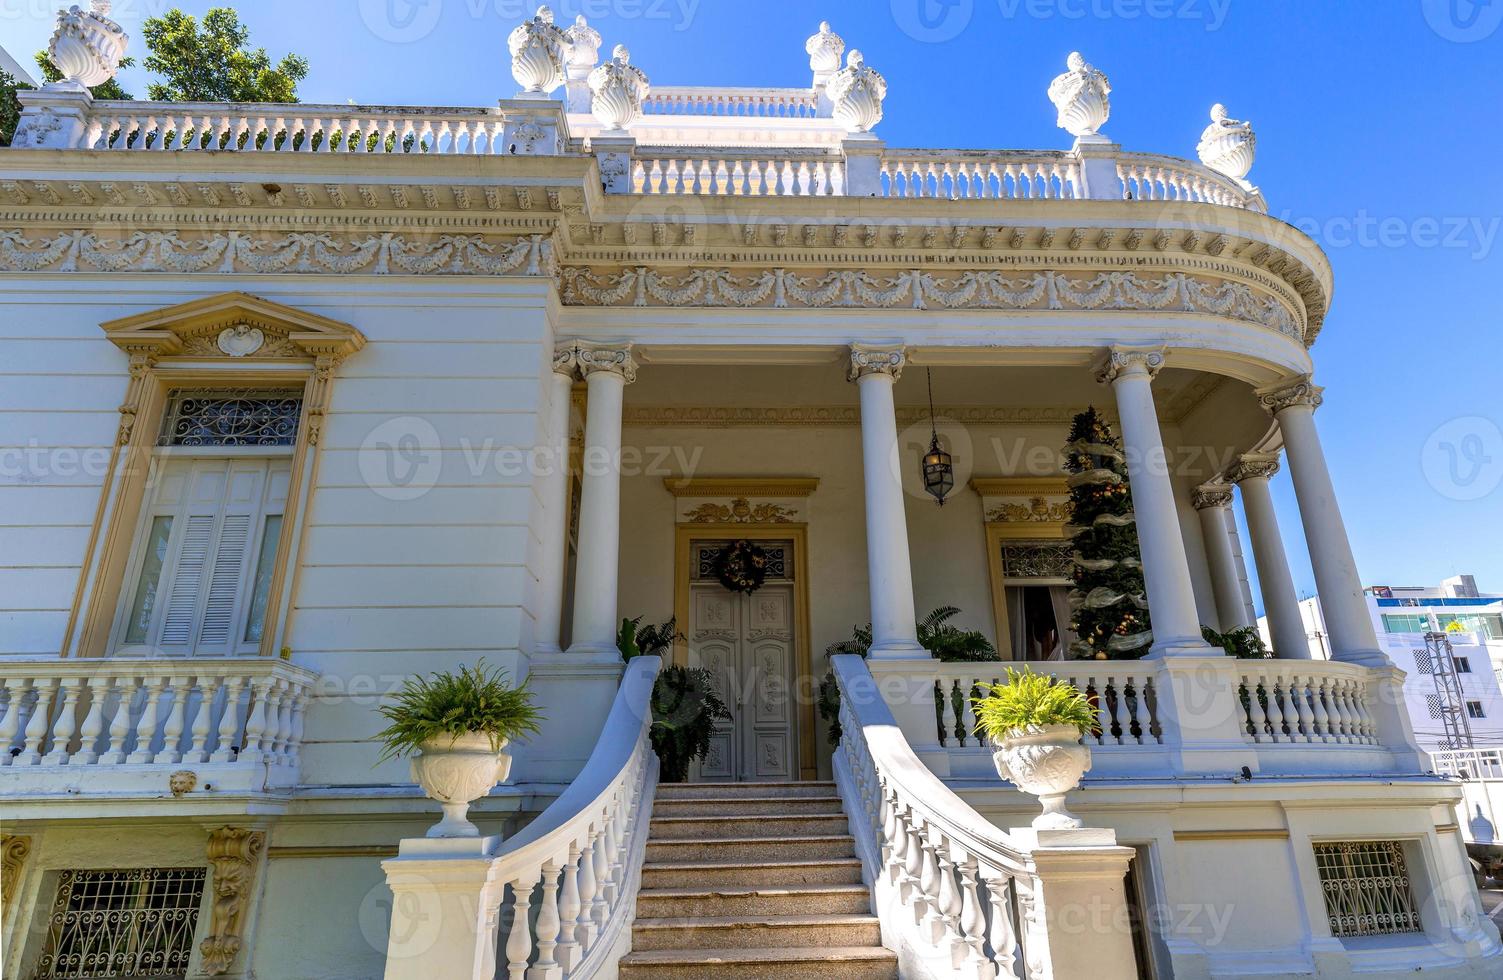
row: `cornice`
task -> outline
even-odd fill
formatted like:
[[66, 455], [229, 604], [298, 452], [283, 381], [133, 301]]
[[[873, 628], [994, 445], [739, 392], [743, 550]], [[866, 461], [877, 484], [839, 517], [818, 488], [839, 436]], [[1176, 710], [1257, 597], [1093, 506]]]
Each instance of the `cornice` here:
[[[725, 428], [736, 427], [856, 426], [860, 424], [859, 408], [853, 405], [795, 406], [735, 406], [629, 405], [624, 410], [623, 424], [641, 426]], [[936, 406], [936, 415], [941, 421], [973, 425], [1021, 424], [1026, 425], [1066, 425], [1087, 406], [1051, 407]], [[896, 411], [896, 421], [903, 426], [927, 421], [930, 416], [926, 406], [899, 406]], [[1171, 424], [1180, 420], [1161, 414], [1160, 421]], [[1116, 421], [1113, 413], [1103, 412], [1108, 421]]]
[[1057, 477], [1025, 477], [973, 478], [970, 482], [970, 487], [981, 496], [1068, 496], [1069, 490], [1066, 477], [1062, 475]]

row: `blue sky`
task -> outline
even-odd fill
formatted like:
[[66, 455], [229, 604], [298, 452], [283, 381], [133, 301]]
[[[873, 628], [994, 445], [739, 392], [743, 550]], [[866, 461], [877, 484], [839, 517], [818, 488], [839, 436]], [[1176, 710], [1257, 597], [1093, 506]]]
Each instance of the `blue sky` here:
[[[1260, 151], [1252, 175], [1275, 213], [1314, 235], [1326, 248], [1337, 274], [1334, 304], [1316, 349], [1317, 380], [1328, 388], [1318, 421], [1364, 580], [1370, 584], [1430, 584], [1457, 572], [1473, 572], [1484, 589], [1503, 592], [1503, 162], [1503, 129], [1496, 121], [1503, 53], [1503, 0], [824, 0], [817, 2], [698, 0], [571, 0], [553, 5], [564, 23], [583, 10], [610, 45], [623, 41], [656, 83], [802, 86], [809, 78], [803, 42], [823, 17], [888, 78], [890, 90], [879, 134], [895, 146], [1058, 148], [1069, 146], [1043, 93], [1071, 49], [1078, 49], [1111, 77], [1113, 113], [1106, 131], [1128, 149], [1191, 156], [1210, 104], [1218, 101], [1257, 127]], [[257, 45], [306, 55], [313, 69], [299, 92], [306, 102], [484, 105], [512, 93], [504, 36], [532, 6], [509, 0], [257, 0], [238, 5]], [[47, 41], [55, 5], [47, 0], [0, 0], [0, 42], [23, 62]], [[1287, 473], [1274, 484], [1300, 594], [1314, 590]], [[161, 0], [115, 0], [116, 16], [138, 40], [141, 20], [175, 4]], [[125, 72], [125, 87], [142, 94], [145, 72]], [[190, 0], [175, 5], [199, 14], [210, 4]]]

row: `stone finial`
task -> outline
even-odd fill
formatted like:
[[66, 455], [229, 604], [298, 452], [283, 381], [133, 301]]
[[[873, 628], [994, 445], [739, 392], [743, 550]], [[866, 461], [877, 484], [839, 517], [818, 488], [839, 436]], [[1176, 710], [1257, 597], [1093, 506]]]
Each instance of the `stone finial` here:
[[574, 23], [563, 32], [568, 43], [567, 58], [569, 66], [593, 68], [598, 62], [602, 37], [600, 33], [590, 26], [584, 14], [577, 14]]
[[1218, 103], [1210, 109], [1211, 122], [1202, 133], [1197, 148], [1200, 161], [1209, 168], [1243, 183], [1254, 162], [1257, 139], [1250, 123], [1230, 118], [1224, 105]]
[[842, 57], [845, 47], [844, 40], [832, 31], [829, 21], [821, 21], [818, 32], [807, 39], [805, 49], [809, 57], [810, 68], [814, 75], [814, 86], [818, 87], [827, 83], [832, 76], [840, 70]]
[[538, 8], [534, 17], [515, 28], [508, 37], [508, 46], [512, 60], [512, 74], [525, 93], [550, 93], [564, 82], [564, 57], [570, 46], [564, 32], [555, 25], [552, 10], [545, 5]]
[[1087, 62], [1079, 52], [1072, 52], [1067, 58], [1067, 70], [1052, 81], [1048, 90], [1048, 96], [1057, 109], [1057, 125], [1079, 139], [1100, 141], [1099, 130], [1107, 122], [1110, 112], [1109, 96], [1111, 89], [1107, 76]]
[[76, 5], [58, 11], [55, 29], [49, 42], [48, 52], [51, 63], [62, 73], [63, 79], [44, 87], [81, 90], [97, 86], [114, 77], [128, 45], [128, 36], [119, 25], [107, 16], [111, 6], [108, 0], [95, 0], [90, 10], [85, 11]]
[[588, 82], [592, 93], [591, 112], [606, 130], [612, 132], [623, 132], [642, 115], [643, 100], [650, 89], [649, 79], [641, 69], [629, 63], [630, 54], [627, 46], [619, 44], [613, 49], [612, 60], [594, 69], [589, 75]]
[[827, 87], [834, 106], [833, 117], [851, 133], [868, 133], [883, 117], [882, 103], [887, 91], [887, 83], [880, 73], [867, 66], [860, 51], [853, 49], [848, 55], [847, 66], [834, 74]]

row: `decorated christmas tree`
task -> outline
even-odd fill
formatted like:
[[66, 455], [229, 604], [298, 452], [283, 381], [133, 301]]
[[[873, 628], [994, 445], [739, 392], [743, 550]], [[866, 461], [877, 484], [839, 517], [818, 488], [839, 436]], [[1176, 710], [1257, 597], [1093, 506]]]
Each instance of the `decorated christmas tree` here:
[[1071, 645], [1070, 654], [1079, 659], [1135, 659], [1144, 655], [1153, 642], [1126, 464], [1121, 445], [1095, 407], [1075, 416], [1065, 452], [1066, 467], [1070, 473], [1070, 531], [1073, 537], [1074, 587], [1068, 597], [1073, 616], [1071, 625], [1078, 638]]

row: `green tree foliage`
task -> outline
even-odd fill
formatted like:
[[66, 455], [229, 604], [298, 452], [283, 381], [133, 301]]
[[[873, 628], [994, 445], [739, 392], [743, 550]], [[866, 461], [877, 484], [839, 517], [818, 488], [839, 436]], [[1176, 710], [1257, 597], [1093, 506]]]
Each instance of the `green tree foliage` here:
[[8, 146], [17, 126], [21, 110], [21, 106], [16, 94], [17, 90], [31, 87], [24, 83], [20, 83], [10, 74], [0, 71], [0, 147]]
[[1073, 474], [1070, 493], [1071, 523], [1074, 533], [1074, 588], [1069, 596], [1074, 615], [1071, 625], [1078, 637], [1069, 651], [1080, 659], [1135, 659], [1144, 655], [1153, 641], [1126, 465], [1120, 442], [1094, 407], [1075, 417], [1065, 450], [1066, 469]]
[[[99, 85], [93, 87], [89, 90], [93, 98], [107, 100], [130, 100], [134, 97], [122, 88], [117, 79], [112, 77]], [[34, 58], [45, 84], [62, 80], [62, 73], [52, 63], [46, 51], [37, 51]], [[126, 57], [121, 59], [120, 68], [128, 68], [134, 66], [134, 58]]]
[[264, 48], [249, 48], [250, 32], [232, 8], [212, 7], [204, 16], [201, 27], [196, 18], [174, 8], [161, 17], [148, 19], [143, 26], [143, 37], [150, 52], [143, 66], [165, 80], [148, 85], [148, 98], [158, 101], [254, 102], [297, 103], [297, 84], [307, 76], [308, 62], [301, 55], [287, 54], [275, 66]]

